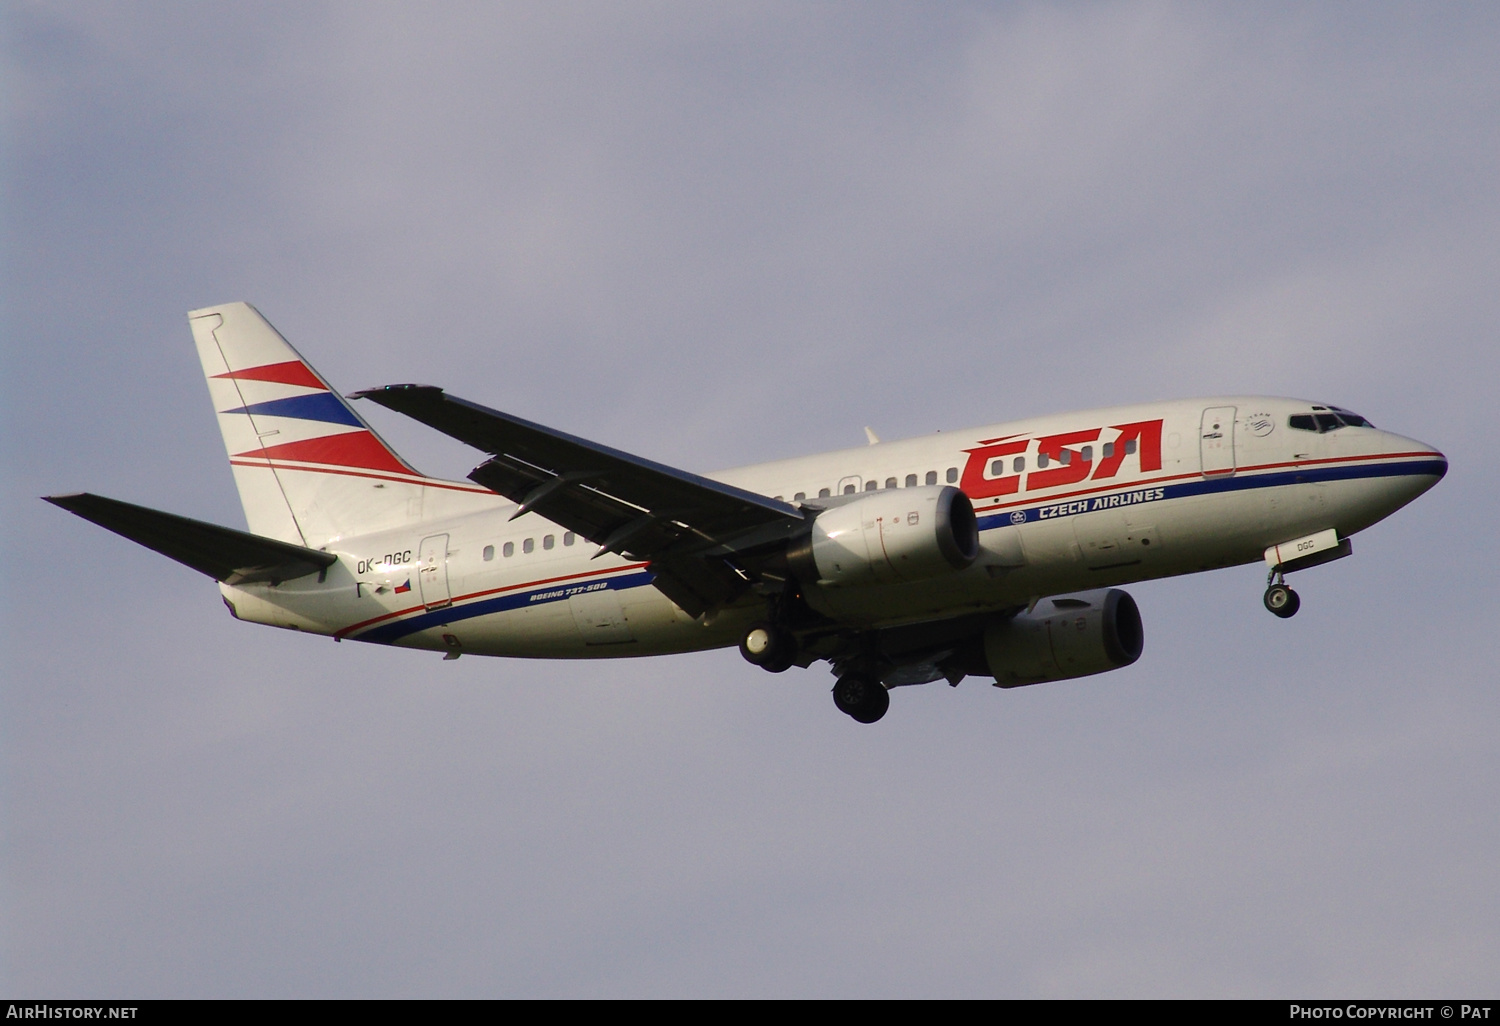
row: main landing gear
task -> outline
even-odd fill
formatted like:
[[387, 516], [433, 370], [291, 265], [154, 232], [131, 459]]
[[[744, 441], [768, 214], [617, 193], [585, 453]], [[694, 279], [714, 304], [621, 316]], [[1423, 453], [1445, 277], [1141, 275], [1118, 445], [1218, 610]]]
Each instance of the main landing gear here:
[[795, 636], [783, 626], [766, 621], [751, 624], [742, 638], [740, 645], [741, 654], [749, 662], [773, 673], [783, 672], [792, 666], [797, 653], [797, 644]]
[[[864, 670], [849, 670], [839, 678], [833, 689], [834, 703], [839, 710], [861, 723], [874, 723], [884, 716], [890, 705], [889, 692], [876, 675]], [[740, 642], [741, 655], [749, 662], [770, 672], [781, 673], [794, 664], [798, 652], [797, 637], [787, 628], [770, 620], [754, 622], [747, 629]]]
[[879, 680], [858, 672], [848, 672], [838, 679], [832, 692], [836, 707], [860, 723], [873, 723], [881, 719], [888, 709], [890, 703], [889, 692]]
[[1268, 586], [1263, 598], [1263, 602], [1267, 610], [1281, 618], [1289, 618], [1295, 615], [1300, 607], [1300, 599], [1297, 593], [1285, 584], [1283, 572], [1279, 568], [1271, 571], [1268, 577]]

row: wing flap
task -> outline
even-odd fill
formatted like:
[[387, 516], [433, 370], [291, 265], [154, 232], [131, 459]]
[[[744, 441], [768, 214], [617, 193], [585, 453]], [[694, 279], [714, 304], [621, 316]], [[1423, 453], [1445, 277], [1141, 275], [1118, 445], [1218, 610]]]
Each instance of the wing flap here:
[[44, 500], [222, 582], [232, 584], [290, 580], [326, 569], [338, 559], [333, 554], [87, 493], [44, 497]]
[[653, 583], [660, 591], [691, 616], [697, 617], [727, 605], [746, 591], [750, 585], [748, 578], [723, 559], [689, 557], [672, 560], [653, 560], [648, 566], [654, 576]]

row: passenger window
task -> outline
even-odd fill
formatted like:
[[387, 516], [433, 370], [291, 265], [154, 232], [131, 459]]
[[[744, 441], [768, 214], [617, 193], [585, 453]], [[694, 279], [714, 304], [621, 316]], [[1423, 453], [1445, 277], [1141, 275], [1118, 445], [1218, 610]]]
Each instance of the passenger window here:
[[1113, 457], [1114, 453], [1114, 442], [1108, 442], [1103, 444], [1102, 453], [1103, 459], [1109, 459]]
[[1136, 453], [1137, 449], [1137, 442], [1134, 438], [1126, 441], [1124, 450], [1126, 455], [1132, 455]]
[[897, 479], [894, 477], [886, 479], [884, 488], [893, 489], [897, 487]]
[[485, 561], [490, 561], [494, 559], [495, 550], [493, 545], [487, 545], [483, 548], [482, 555], [482, 559]]
[[954, 467], [947, 468], [946, 479], [949, 484], [957, 483], [958, 479], [958, 469]]
[[523, 553], [528, 554], [533, 553], [535, 546], [534, 538], [526, 538], [523, 542]]
[[1060, 454], [1060, 463], [1065, 466], [1071, 465], [1072, 458], [1073, 454], [1071, 450], [1063, 449]]
[[563, 536], [563, 542], [564, 546], [571, 546], [575, 543], [576, 537], [575, 532], [566, 532]]
[[843, 494], [853, 494], [857, 491], [853, 484], [844, 485]]
[[925, 484], [929, 486], [937, 484], [937, 475], [936, 471], [930, 471], [926, 473]]
[[997, 477], [1004, 475], [1004, 459], [997, 459], [992, 461], [990, 468], [990, 476]]
[[865, 487], [865, 491], [873, 491], [878, 489], [880, 483], [875, 479], [866, 480]]
[[1047, 467], [1049, 463], [1049, 456], [1045, 453], [1038, 453], [1037, 465], [1039, 469], [1043, 469]]
[[918, 482], [918, 478], [916, 474], [908, 474], [905, 479], [905, 487], [916, 487]]
[[502, 549], [502, 555], [507, 558], [512, 557], [514, 554], [515, 548], [514, 543], [509, 541], [504, 543]]
[[794, 501], [800, 502], [804, 500], [806, 496], [805, 492], [798, 491], [794, 496]]
[[825, 488], [820, 489], [818, 495], [823, 498], [830, 497], [831, 494], [830, 489], [825, 487]]
[[555, 541], [555, 537], [549, 534], [543, 537], [543, 548], [546, 550], [550, 550], [554, 547]]
[[1081, 451], [1081, 460], [1085, 463], [1091, 463], [1093, 459], [1092, 452], [1092, 446], [1085, 446]]
[[1012, 469], [1014, 473], [1019, 473], [1023, 471], [1025, 467], [1025, 458], [1018, 456], [1013, 460]]

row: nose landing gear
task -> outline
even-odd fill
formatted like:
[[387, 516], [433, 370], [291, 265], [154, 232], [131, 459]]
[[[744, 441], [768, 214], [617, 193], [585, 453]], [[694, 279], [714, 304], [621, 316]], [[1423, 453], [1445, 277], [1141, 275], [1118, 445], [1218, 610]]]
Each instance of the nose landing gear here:
[[1282, 571], [1278, 568], [1273, 570], [1268, 577], [1268, 586], [1263, 597], [1263, 602], [1267, 610], [1281, 618], [1289, 618], [1295, 615], [1300, 607], [1300, 599], [1297, 593], [1285, 584]]
[[888, 689], [878, 680], [857, 672], [848, 672], [838, 679], [832, 691], [836, 707], [860, 723], [873, 723], [881, 719], [888, 709], [890, 702]]

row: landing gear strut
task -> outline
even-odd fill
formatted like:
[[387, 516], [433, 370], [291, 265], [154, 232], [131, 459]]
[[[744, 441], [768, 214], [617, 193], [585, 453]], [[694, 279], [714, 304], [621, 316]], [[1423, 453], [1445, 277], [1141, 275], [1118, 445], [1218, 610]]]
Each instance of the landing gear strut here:
[[889, 692], [879, 680], [856, 672], [850, 672], [839, 678], [833, 689], [833, 698], [837, 708], [860, 723], [874, 723], [883, 717], [890, 705]]
[[797, 644], [794, 635], [784, 627], [763, 621], [752, 624], [747, 630], [740, 643], [741, 654], [749, 662], [770, 672], [779, 673], [785, 671], [793, 664], [797, 651]]
[[1300, 607], [1300, 599], [1296, 592], [1285, 584], [1283, 573], [1278, 568], [1272, 570], [1268, 578], [1268, 586], [1263, 598], [1263, 602], [1267, 610], [1281, 618], [1289, 618], [1295, 615]]

